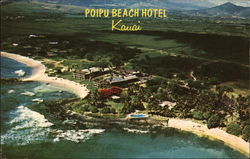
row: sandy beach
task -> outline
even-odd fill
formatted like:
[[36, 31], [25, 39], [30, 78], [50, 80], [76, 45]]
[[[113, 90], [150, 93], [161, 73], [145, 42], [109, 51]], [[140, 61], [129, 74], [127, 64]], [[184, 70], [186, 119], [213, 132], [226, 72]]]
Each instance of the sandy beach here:
[[[249, 142], [244, 141], [242, 138], [229, 134], [223, 130], [219, 128], [208, 129], [206, 125], [197, 123], [190, 120], [176, 119], [170, 118], [168, 122], [168, 123], [163, 122], [164, 125], [168, 127], [176, 128], [182, 130], [194, 133], [201, 136], [207, 136], [212, 139], [217, 139], [222, 141], [227, 145], [249, 156], [249, 149], [250, 145]], [[1, 56], [7, 57], [17, 61], [25, 64], [30, 67], [34, 67], [34, 71], [33, 74], [29, 77], [28, 78], [24, 78], [23, 81], [35, 81], [44, 82], [52, 84], [66, 88], [77, 95], [81, 98], [82, 98], [86, 97], [89, 92], [85, 86], [78, 83], [60, 78], [52, 77], [47, 77], [49, 76], [45, 73], [46, 67], [39, 61], [34, 60], [30, 58], [15, 54], [8, 53], [4, 52], [1, 52]]]
[[222, 141], [227, 145], [239, 151], [248, 156], [249, 156], [250, 143], [248, 142], [247, 142], [241, 138], [230, 134], [219, 128], [216, 128], [208, 129], [206, 125], [204, 124], [202, 124], [196, 123], [190, 120], [176, 119], [170, 118], [168, 122], [168, 127], [176, 128], [182, 130], [192, 132], [198, 135], [203, 136], [207, 136], [211, 139], [217, 139]]
[[57, 86], [62, 87], [77, 95], [77, 96], [81, 98], [85, 98], [88, 95], [89, 91], [85, 86], [75, 82], [68, 80], [60, 78], [54, 77], [50, 77], [45, 73], [46, 69], [46, 68], [40, 61], [34, 60], [30, 58], [15, 54], [13, 54], [5, 52], [1, 52], [1, 56], [2, 56], [15, 60], [28, 66], [33, 68], [34, 69], [31, 76], [26, 78], [21, 79], [24, 81], [35, 81], [47, 83], [52, 84]]

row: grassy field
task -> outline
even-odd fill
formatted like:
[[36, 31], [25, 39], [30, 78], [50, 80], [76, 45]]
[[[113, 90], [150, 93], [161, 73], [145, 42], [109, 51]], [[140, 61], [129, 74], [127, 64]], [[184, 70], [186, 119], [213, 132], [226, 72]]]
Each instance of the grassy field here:
[[[143, 31], [139, 32], [127, 32], [123, 33], [110, 31], [111, 25], [111, 19], [85, 18], [82, 14], [84, 7], [33, 2], [16, 2], [1, 7], [1, 50], [19, 53], [22, 52], [28, 52], [32, 55], [35, 51], [44, 49], [49, 41], [57, 40], [60, 42], [70, 41], [70, 47], [66, 45], [55, 47], [49, 46], [51, 52], [62, 51], [67, 52], [67, 54], [53, 59], [58, 60], [66, 59], [61, 63], [66, 66], [73, 65], [77, 65], [83, 68], [95, 65], [99, 65], [105, 61], [109, 61], [111, 57], [121, 56], [119, 46], [126, 48], [135, 48], [140, 50], [139, 55], [138, 53], [125, 60], [127, 66], [145, 70], [153, 74], [169, 77], [169, 74], [182, 73], [186, 74], [192, 70], [200, 70], [196, 74], [202, 76], [216, 77], [225, 82], [231, 82], [237, 80], [241, 80], [246, 81], [249, 74], [249, 63], [248, 59], [249, 55], [249, 20], [212, 19], [195, 17], [185, 17], [171, 16], [167, 19], [142, 19]], [[45, 35], [47, 38], [40, 40], [31, 40], [27, 38], [30, 34], [41, 35]], [[79, 50], [88, 54], [81, 58], [75, 55]], [[14, 47], [12, 43], [25, 43], [24, 47]], [[216, 72], [218, 69], [216, 63], [220, 63], [223, 68], [222, 72]], [[227, 78], [226, 74], [230, 74], [234, 77]], [[209, 75], [203, 72], [209, 69]], [[131, 50], [125, 51], [124, 55]], [[88, 46], [96, 46], [91, 48]], [[238, 69], [231, 69], [231, 67]]]

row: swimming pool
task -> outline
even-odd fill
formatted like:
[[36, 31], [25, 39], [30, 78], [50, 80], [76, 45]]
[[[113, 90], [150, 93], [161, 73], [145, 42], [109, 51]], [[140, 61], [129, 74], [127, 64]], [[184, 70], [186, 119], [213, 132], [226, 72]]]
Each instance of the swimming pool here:
[[133, 118], [147, 118], [148, 116], [144, 114], [131, 114], [130, 117]]

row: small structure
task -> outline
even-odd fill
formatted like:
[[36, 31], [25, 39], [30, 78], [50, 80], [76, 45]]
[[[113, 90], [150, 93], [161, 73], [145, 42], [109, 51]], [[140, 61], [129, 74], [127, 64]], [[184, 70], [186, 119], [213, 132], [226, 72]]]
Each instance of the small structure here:
[[126, 118], [126, 119], [133, 120], [145, 120], [149, 118], [150, 117], [146, 114], [142, 114], [135, 113], [131, 114], [128, 114]]
[[[139, 71], [129, 70], [119, 70], [121, 69], [116, 70], [115, 67], [101, 68], [96, 67], [92, 67], [90, 68], [81, 70], [77, 70], [73, 69], [71, 70], [73, 74], [73, 78], [82, 79], [91, 79], [95, 77], [101, 76], [103, 77], [99, 78], [98, 77], [99, 82], [102, 81], [108, 83], [113, 86], [119, 86], [117, 87], [127, 86], [127, 85], [132, 83], [137, 84], [144, 84], [150, 77], [146, 74]], [[102, 76], [103, 75], [104, 75], [106, 76]]]
[[30, 33], [29, 38], [44, 38], [46, 36], [42, 35], [39, 35], [31, 34]]
[[162, 102], [161, 104], [158, 104], [162, 107], [168, 106], [169, 110], [173, 109], [176, 105], [178, 103], [175, 102], [166, 101]]
[[59, 43], [55, 41], [56, 42], [50, 42], [47, 44], [53, 45], [57, 45]]
[[35, 38], [39, 36], [35, 35], [31, 35], [33, 34], [29, 35], [29, 38]]
[[110, 79], [109, 83], [112, 85], [121, 85], [126, 84], [131, 82], [135, 82], [139, 80], [139, 78], [135, 75], [130, 75], [126, 76], [118, 76]]
[[108, 98], [115, 95], [117, 96], [121, 94], [122, 92], [122, 88], [114, 86], [110, 87], [112, 88], [100, 89], [98, 91], [104, 98]]
[[111, 98], [115, 101], [119, 101], [120, 99], [120, 97], [115, 95], [111, 96]]
[[98, 76], [109, 73], [112, 69], [113, 68], [101, 68], [94, 67], [90, 68], [81, 70], [76, 70], [73, 72], [73, 76], [74, 78], [83, 79], [88, 79]]
[[85, 79], [85, 73], [81, 70], [74, 70], [73, 73], [73, 78], [80, 79]]
[[124, 71], [128, 74], [139, 76], [142, 76], [142, 73], [140, 71], [132, 70], [126, 70]]
[[47, 53], [46, 51], [47, 55], [47, 56], [52, 57], [58, 56], [57, 55], [57, 54], [53, 52], [48, 51]]

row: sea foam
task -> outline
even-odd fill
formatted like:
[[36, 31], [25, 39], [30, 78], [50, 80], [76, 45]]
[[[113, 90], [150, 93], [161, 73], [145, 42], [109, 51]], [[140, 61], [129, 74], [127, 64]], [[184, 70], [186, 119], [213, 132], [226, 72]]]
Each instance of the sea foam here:
[[19, 127], [23, 128], [34, 127], [49, 127], [53, 125], [54, 124], [50, 122], [46, 119], [45, 119], [44, 115], [41, 114], [37, 112], [33, 111], [26, 107], [22, 105], [18, 107], [16, 111], [10, 113], [17, 115], [15, 118], [10, 121], [11, 124], [18, 123], [22, 122], [24, 124], [21, 124], [15, 127], [15, 129], [18, 129]]
[[15, 90], [10, 90], [9, 89], [8, 94], [15, 93]]
[[27, 91], [24, 92], [20, 94], [22, 95], [29, 96], [35, 96], [35, 93]]
[[43, 115], [37, 112], [33, 111], [26, 107], [22, 105], [15, 110], [10, 112], [10, 115], [14, 117], [13, 119], [8, 122], [8, 125], [13, 126], [9, 130], [2, 135], [1, 136], [1, 144], [7, 143], [11, 144], [24, 145], [38, 141], [46, 140], [45, 138], [49, 131], [50, 131], [50, 127], [54, 124], [50, 122], [43, 116]]
[[65, 130], [67, 131], [57, 130], [53, 132], [57, 135], [56, 136], [53, 141], [56, 142], [60, 141], [61, 139], [70, 141], [75, 142], [77, 143], [86, 141], [88, 139], [94, 135], [97, 134], [103, 133], [106, 130], [102, 129], [88, 129], [84, 130]]
[[21, 69], [14, 72], [14, 73], [18, 75], [19, 77], [23, 77], [25, 75], [25, 71], [24, 71]]
[[[93, 135], [102, 133], [106, 130], [102, 129], [97, 129], [75, 130], [63, 130], [53, 129], [50, 127], [54, 124], [50, 122], [43, 115], [28, 108], [22, 105], [18, 107], [17, 108], [17, 109], [11, 112], [10, 111], [10, 115], [14, 117], [13, 119], [8, 122], [8, 125], [13, 126], [9, 130], [2, 135], [1, 136], [1, 144], [7, 144], [26, 145], [31, 143], [44, 142], [44, 141], [51, 142], [57, 142], [61, 140], [66, 140], [78, 143], [83, 142], [91, 138]], [[52, 134], [52, 138], [48, 136], [50, 132]]]
[[40, 98], [39, 98], [32, 99], [33, 102], [42, 103], [44, 100]]
[[128, 132], [134, 133], [145, 134], [150, 132], [147, 130], [142, 130], [134, 129], [124, 128], [122, 129]]

